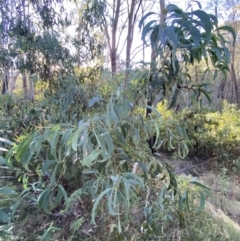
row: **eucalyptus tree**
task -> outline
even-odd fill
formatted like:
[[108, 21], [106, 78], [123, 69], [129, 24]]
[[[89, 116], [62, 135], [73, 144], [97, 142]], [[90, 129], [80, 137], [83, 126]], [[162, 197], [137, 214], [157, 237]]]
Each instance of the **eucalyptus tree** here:
[[[112, 73], [115, 73], [119, 70], [124, 66], [126, 72], [125, 79], [125, 88], [127, 82], [129, 79], [129, 71], [132, 65], [132, 59], [136, 52], [139, 46], [133, 49], [133, 42], [135, 37], [136, 26], [139, 20], [141, 14], [140, 10], [144, 8], [144, 11], [146, 11], [153, 5], [152, 1], [132, 0], [134, 1], [112, 0], [113, 1], [99, 0], [95, 1], [89, 0], [85, 12], [85, 17], [93, 26], [98, 27], [102, 30], [104, 34], [106, 39], [107, 55], [110, 60], [110, 68]], [[140, 47], [142, 46], [140, 42]]]
[[[226, 82], [228, 82], [226, 90], [225, 97], [227, 99], [231, 102], [235, 102], [239, 105], [240, 102], [239, 97], [239, 92], [238, 81], [240, 80], [237, 80], [236, 72], [239, 72], [239, 65], [240, 61], [238, 56], [239, 56], [239, 42], [240, 20], [240, 16], [239, 12], [240, 6], [240, 1], [238, 0], [228, 0], [224, 2], [220, 1], [220, 3], [223, 7], [228, 13], [225, 18], [224, 17], [225, 23], [229, 24], [233, 28], [236, 33], [236, 40], [237, 38], [236, 44], [231, 47], [231, 55], [230, 72], [229, 74]], [[235, 95], [235, 101], [234, 98], [234, 93]]]
[[56, 66], [67, 71], [72, 71], [73, 67], [74, 59], [69, 50], [66, 46], [67, 42], [67, 38], [59, 31], [60, 27], [64, 28], [70, 25], [70, 20], [64, 8], [62, 0], [34, 1], [16, 0], [13, 5], [13, 1], [1, 1], [1, 30], [0, 34], [2, 42], [1, 56], [3, 59], [1, 68], [5, 68], [8, 67], [12, 69], [19, 70], [23, 77], [23, 86], [25, 90], [25, 97], [27, 97], [27, 79], [30, 79], [30, 88], [32, 86], [32, 92], [30, 98], [33, 99], [33, 85], [32, 80], [36, 81], [39, 77], [43, 80], [49, 81], [50, 88], [52, 83], [52, 67]]
[[239, 12], [240, 6], [240, 0], [225, 0], [227, 1], [220, 0], [216, 0], [213, 2], [208, 2], [207, 7], [210, 11], [214, 12], [215, 16], [219, 18], [222, 24], [227, 24], [231, 26], [234, 30], [236, 34], [236, 44], [230, 46], [231, 54], [230, 72], [227, 76], [222, 77], [219, 85], [217, 89], [217, 94], [216, 96], [227, 100], [231, 102], [235, 102], [239, 105], [239, 94], [238, 81], [237, 77], [236, 72], [239, 72], [239, 43], [238, 38], [239, 40], [239, 26], [240, 16]]
[[[76, 50], [76, 56], [79, 69], [82, 66], [87, 64], [92, 61], [103, 63], [103, 49], [106, 43], [104, 35], [100, 29], [96, 27], [97, 24], [96, 19], [98, 19], [98, 11], [91, 13], [91, 10], [93, 10], [93, 6], [92, 6], [90, 1], [75, 0], [72, 6], [71, 14], [72, 24], [71, 28], [74, 29], [73, 40], [73, 46]], [[98, 10], [101, 11], [101, 9]]]
[[7, 33], [6, 33], [9, 26], [9, 16], [6, 17], [6, 12], [11, 12], [13, 6], [14, 5], [7, 2], [1, 1], [0, 4], [0, 46], [1, 50], [0, 57], [2, 80], [2, 92], [3, 94], [8, 93], [10, 68], [12, 64], [11, 57], [9, 56], [10, 52], [8, 49], [9, 39]]

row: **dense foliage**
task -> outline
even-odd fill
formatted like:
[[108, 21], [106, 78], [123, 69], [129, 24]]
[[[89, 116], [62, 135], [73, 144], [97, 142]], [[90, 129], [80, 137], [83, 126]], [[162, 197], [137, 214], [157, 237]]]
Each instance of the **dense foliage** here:
[[[234, 43], [236, 39], [235, 33], [230, 26], [218, 26], [217, 18], [200, 9], [184, 11], [172, 3], [163, 10], [167, 17], [164, 22], [153, 20], [146, 22], [154, 13], [150, 12], [143, 16], [139, 24], [142, 29], [142, 38], [145, 45], [149, 36], [152, 53], [151, 64], [145, 63], [140, 67], [127, 70], [129, 79], [125, 88], [126, 80], [124, 71], [110, 73], [105, 66], [92, 67], [82, 66], [81, 61], [85, 60], [85, 65], [102, 53], [102, 42], [97, 34], [96, 25], [101, 29], [103, 10], [108, 6], [97, 1], [83, 3], [77, 29], [78, 36], [62, 38], [64, 32], [71, 23], [64, 9], [64, 1], [29, 1], [29, 5], [17, 0], [19, 6], [14, 10], [9, 1], [1, 5], [1, 27], [6, 30], [6, 36], [1, 31], [2, 47], [1, 51], [3, 75], [3, 93], [0, 97], [0, 166], [3, 179], [7, 176], [14, 180], [10, 183], [5, 181], [0, 189], [0, 195], [4, 201], [0, 208], [0, 238], [16, 240], [99, 240], [103, 239], [112, 240], [148, 240], [155, 236], [173, 240], [174, 235], [167, 237], [172, 223], [182, 231], [202, 214], [209, 189], [195, 178], [187, 177], [177, 177], [170, 165], [156, 152], [154, 156], [152, 151], [168, 152], [182, 159], [192, 154], [215, 156], [223, 160], [230, 158], [236, 160], [233, 167], [238, 168], [237, 156], [238, 152], [238, 111], [236, 106], [225, 103], [221, 113], [202, 109], [202, 99], [211, 102], [206, 75], [207, 71], [227, 73], [230, 53], [224, 32], [232, 33]], [[21, 72], [25, 96], [21, 97], [21, 91], [14, 94], [8, 94], [8, 78], [16, 69]], [[187, 67], [203, 60], [213, 64], [206, 67], [200, 82], [194, 81]], [[21, 221], [32, 212], [40, 217], [33, 222], [38, 229], [33, 231]], [[184, 109], [185, 103], [181, 103], [180, 93], [184, 98], [187, 94], [190, 98], [191, 109]], [[31, 86], [30, 91], [39, 91], [36, 99], [27, 97], [27, 80]], [[40, 28], [37, 32], [34, 20], [29, 17], [32, 10]], [[182, 237], [187, 240], [193, 240], [193, 233], [183, 233]], [[60, 6], [61, 18], [55, 7]], [[77, 49], [69, 51], [68, 44]], [[20, 18], [9, 18], [13, 13]], [[98, 7], [97, 17], [92, 14]], [[45, 218], [46, 224], [40, 224]], [[227, 120], [231, 116], [231, 123]]]

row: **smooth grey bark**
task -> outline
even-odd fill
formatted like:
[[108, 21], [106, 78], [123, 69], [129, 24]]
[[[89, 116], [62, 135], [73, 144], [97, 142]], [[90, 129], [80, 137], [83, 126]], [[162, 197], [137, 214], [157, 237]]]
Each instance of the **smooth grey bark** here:
[[133, 40], [134, 29], [138, 12], [142, 4], [142, 0], [140, 0], [137, 8], [135, 14], [134, 13], [136, 6], [137, 2], [136, 0], [132, 0], [131, 3], [130, 10], [128, 14], [128, 29], [127, 38], [126, 55], [126, 70], [124, 87], [126, 88], [127, 87], [127, 83], [129, 76], [129, 72], [131, 61], [131, 52]]

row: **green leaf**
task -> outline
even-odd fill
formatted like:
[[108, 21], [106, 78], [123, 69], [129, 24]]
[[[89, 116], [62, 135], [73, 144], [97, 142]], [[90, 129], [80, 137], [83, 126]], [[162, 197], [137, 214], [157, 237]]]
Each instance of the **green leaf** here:
[[212, 102], [210, 95], [211, 94], [203, 90], [200, 91], [205, 95], [205, 96], [207, 99], [209, 104], [213, 103]]
[[71, 140], [72, 142], [72, 149], [75, 151], [77, 151], [78, 142], [79, 136], [81, 132], [81, 129], [78, 128], [73, 134], [73, 136]]
[[[162, 174], [162, 165], [161, 167], [160, 163], [157, 162], [156, 165], [156, 167], [154, 171], [153, 172], [152, 174], [151, 172], [151, 177], [154, 178], [156, 178], [161, 172]], [[165, 178], [165, 175], [164, 175], [162, 180], [166, 179]]]
[[0, 187], [0, 194], [10, 195], [14, 195], [19, 194], [17, 192], [11, 189], [6, 187], [2, 187], [1, 189]]
[[55, 132], [59, 131], [61, 127], [61, 126], [62, 125], [58, 124], [54, 126], [53, 126], [51, 130]]
[[205, 40], [205, 45], [206, 45], [210, 42], [212, 34], [211, 35], [211, 30], [212, 26], [209, 15], [205, 12], [201, 10], [198, 10], [194, 11], [188, 14], [191, 16], [192, 14], [196, 16], [201, 20], [200, 22], [206, 33]]
[[29, 176], [28, 177], [25, 173], [22, 178], [23, 188], [26, 189], [27, 189]]
[[197, 209], [196, 211], [195, 209], [195, 213], [201, 212], [203, 209], [205, 205], [205, 200], [206, 200], [204, 195], [201, 191], [200, 193], [200, 203], [198, 208]]
[[229, 26], [222, 26], [214, 30], [217, 31], [224, 30], [230, 32], [232, 34], [233, 38], [233, 45], [235, 45], [236, 39], [236, 34], [233, 28]]
[[[116, 202], [115, 202], [113, 203], [112, 199], [113, 191], [111, 193], [108, 197], [107, 199], [107, 203], [108, 209], [110, 215], [115, 216], [120, 214], [116, 212], [112, 209], [116, 207]], [[117, 196], [117, 188], [116, 190], [115, 188], [114, 195], [114, 201]], [[113, 190], [114, 190], [113, 188], [112, 190]], [[115, 203], [115, 206], [114, 204]]]
[[143, 16], [141, 20], [139, 22], [139, 28], [141, 28], [144, 23], [145, 19], [150, 16], [152, 15], [156, 15], [158, 13], [152, 12], [148, 12], [147, 14]]
[[0, 164], [3, 165], [7, 165], [8, 164], [6, 159], [4, 157], [0, 156]]
[[135, 161], [139, 164], [139, 166], [142, 170], [144, 174], [144, 177], [147, 181], [148, 177], [148, 170], [145, 164], [139, 160]]
[[[27, 166], [30, 160], [29, 160], [28, 156], [30, 155], [30, 150], [29, 152], [30, 146], [30, 145], [33, 141], [35, 137], [38, 133], [37, 131], [35, 132], [31, 135], [29, 136], [31, 137], [26, 138], [21, 142], [17, 148], [16, 152], [16, 156], [15, 157], [17, 161], [22, 162], [23, 167], [24, 166]], [[23, 159], [23, 156], [25, 156], [27, 152], [28, 155], [25, 158], [27, 159]]]
[[125, 189], [124, 192], [125, 190], [126, 199], [129, 203], [130, 201], [130, 194], [129, 196], [131, 184], [128, 182], [127, 183], [127, 179], [123, 178], [123, 181]]
[[123, 135], [120, 128], [116, 129], [116, 130], [115, 134], [116, 132], [116, 136], [119, 142], [120, 143], [124, 146], [128, 145], [127, 144], [126, 140]]
[[14, 222], [15, 216], [16, 210], [17, 210], [21, 202], [19, 201], [17, 201], [17, 202], [12, 205], [11, 204], [10, 210], [11, 208], [11, 220], [13, 220]]
[[193, 47], [194, 48], [198, 48], [200, 46], [201, 42], [201, 34], [199, 29], [198, 31], [198, 29], [191, 26], [189, 30], [188, 30], [190, 34], [193, 39], [194, 44]]
[[156, 22], [156, 20], [151, 20], [153, 21], [148, 22], [144, 27], [142, 31], [142, 35], [141, 39], [143, 40], [144, 44], [146, 44], [147, 46], [146, 40], [145, 40], [148, 33], [152, 30], [153, 30], [153, 27], [150, 26]]
[[101, 149], [101, 154], [100, 154], [103, 159], [102, 160], [98, 160], [98, 162], [104, 162], [109, 159], [111, 155], [106, 149], [106, 147], [104, 139], [102, 136], [102, 134], [98, 133], [96, 129], [94, 132], [94, 134], [97, 140], [98, 144]]
[[84, 218], [82, 217], [80, 218], [79, 218], [72, 222], [70, 226], [70, 231], [71, 229], [74, 233], [79, 230], [84, 222]]
[[43, 163], [42, 168], [42, 173], [45, 175], [47, 171], [52, 164], [56, 163], [56, 160], [47, 160]]
[[102, 153], [102, 151], [98, 146], [92, 153], [87, 156], [82, 159], [84, 160], [81, 160], [81, 162], [83, 166], [87, 166], [90, 167], [93, 163], [93, 162], [97, 160], [98, 156]]
[[104, 101], [104, 99], [102, 97], [96, 96], [94, 97], [90, 100], [89, 99], [88, 106], [89, 107], [91, 108], [95, 103], [101, 102], [99, 101]]
[[56, 175], [58, 167], [58, 164], [55, 165], [57, 166], [55, 166], [51, 176], [50, 182], [49, 186], [54, 186], [56, 183]]
[[44, 138], [44, 135], [37, 135], [33, 144], [34, 152], [35, 152], [34, 156], [37, 157], [39, 156], [40, 152], [41, 151], [43, 146], [42, 147], [42, 142]]
[[58, 131], [56, 131], [53, 136], [51, 140], [50, 141], [51, 148], [51, 152], [50, 152], [52, 156], [53, 156], [56, 161], [58, 160], [57, 157], [56, 151], [59, 137], [60, 136]]
[[181, 141], [180, 142], [178, 145], [178, 153], [179, 157], [183, 159], [188, 155], [189, 151], [189, 149], [185, 142]]
[[[46, 209], [48, 207], [48, 203], [46, 203], [46, 198], [44, 199], [45, 195], [47, 195], [46, 197], [48, 197], [48, 201], [49, 201], [49, 197], [50, 197], [51, 190], [47, 189], [45, 189], [38, 197], [37, 207], [39, 211], [43, 210], [43, 206], [45, 205], [44, 209]], [[50, 213], [48, 209], [47, 212], [48, 213]], [[43, 202], [44, 201], [44, 204]]]
[[124, 209], [125, 219], [122, 223], [122, 225], [127, 225], [129, 222], [129, 200], [126, 199], [126, 198], [120, 190], [118, 190], [119, 197], [120, 201], [119, 202], [124, 204]]
[[209, 190], [211, 189], [206, 186], [196, 181], [191, 181], [188, 183], [193, 184], [204, 189], [208, 191], [211, 191]]
[[30, 191], [30, 187], [29, 189], [28, 187], [26, 195], [24, 195], [24, 198], [27, 198], [35, 203], [37, 203], [37, 199], [34, 195], [29, 192]]
[[65, 201], [66, 202], [68, 198], [67, 193], [62, 185], [58, 185], [59, 191], [60, 189], [63, 195], [63, 197]]
[[180, 194], [179, 197], [179, 210], [182, 211], [184, 210], [184, 207], [187, 211], [191, 210], [189, 208], [188, 191], [189, 190], [185, 190], [182, 196]]
[[0, 209], [0, 220], [4, 223], [9, 223], [9, 218], [7, 214], [6, 215], [6, 211], [5, 213], [4, 211]]
[[[172, 51], [172, 56], [177, 57], [175, 56], [176, 54], [176, 47], [187, 48], [191, 47], [191, 44], [184, 44], [179, 41], [178, 42], [177, 33], [175, 31], [176, 27], [173, 25], [169, 26], [167, 26], [163, 31], [163, 33], [165, 33], [169, 41], [168, 41], [171, 46], [171, 47], [175, 46], [175, 51]], [[160, 40], [165, 42], [161, 42], [161, 43], [164, 47], [166, 43], [166, 41], [163, 39]]]
[[127, 178], [129, 182], [135, 185], [141, 185], [139, 186], [144, 187], [144, 182], [142, 178], [138, 175], [136, 174], [131, 172], [127, 172], [126, 174], [125, 172], [123, 176]]
[[94, 224], [96, 225], [95, 219], [96, 215], [96, 211], [97, 207], [98, 206], [100, 201], [103, 197], [105, 195], [111, 191], [112, 191], [112, 188], [107, 188], [107, 189], [100, 193], [100, 194], [95, 201], [93, 206], [92, 211], [91, 219], [93, 223]]
[[118, 233], [121, 234], [122, 232], [121, 221], [119, 217], [118, 219]]
[[48, 192], [47, 192], [43, 195], [42, 202], [41, 204], [43, 205], [41, 207], [43, 211], [47, 214], [51, 214], [50, 208], [50, 204], [51, 192], [49, 189]]
[[108, 150], [109, 155], [111, 155], [113, 153], [114, 149], [113, 141], [111, 136], [108, 132], [104, 134], [105, 141], [107, 145], [108, 149], [107, 152]]
[[172, 109], [170, 108], [174, 107], [175, 103], [176, 103], [179, 92], [179, 89], [175, 86], [173, 86], [172, 90], [173, 94], [172, 92], [172, 98], [169, 106], [168, 109]]
[[167, 191], [167, 187], [165, 183], [164, 186], [163, 186], [159, 196], [159, 200], [158, 203], [161, 209], [164, 210], [165, 208], [164, 204], [165, 200], [166, 193]]
[[[95, 180], [95, 179], [91, 181], [93, 182], [89, 181], [88, 185], [90, 186], [90, 192], [91, 195], [93, 199], [96, 199], [97, 198], [96, 194], [98, 194], [99, 183], [101, 183], [101, 180]], [[84, 191], [86, 187], [86, 189], [89, 189], [89, 188], [86, 184], [85, 187], [83, 185], [83, 189]]]
[[57, 207], [58, 205], [58, 203], [59, 205], [64, 197], [64, 199], [65, 203], [67, 200], [67, 195], [65, 189], [60, 185], [58, 185], [57, 188], [57, 194], [56, 196], [52, 196], [51, 205], [51, 209], [53, 209]]
[[166, 10], [168, 13], [172, 12], [183, 13], [183, 12], [177, 5], [173, 4], [169, 4], [166, 6]]
[[190, 209], [189, 204], [189, 200], [188, 191], [187, 189], [184, 193], [183, 197], [185, 201], [186, 208], [189, 212]]
[[168, 186], [167, 190], [173, 190], [174, 197], [176, 195], [177, 191], [177, 182], [176, 177], [172, 171], [167, 168], [168, 173], [169, 175], [170, 181], [169, 188]]
[[71, 149], [69, 145], [68, 140], [70, 143], [71, 146], [71, 140], [70, 142], [69, 139], [70, 139], [72, 135], [73, 129], [65, 129], [67, 130], [63, 132], [60, 144], [60, 147], [58, 153], [59, 158], [61, 157], [63, 153], [62, 154], [62, 149], [65, 148], [64, 152], [65, 151], [64, 155], [66, 156], [69, 156], [70, 155], [70, 151]]

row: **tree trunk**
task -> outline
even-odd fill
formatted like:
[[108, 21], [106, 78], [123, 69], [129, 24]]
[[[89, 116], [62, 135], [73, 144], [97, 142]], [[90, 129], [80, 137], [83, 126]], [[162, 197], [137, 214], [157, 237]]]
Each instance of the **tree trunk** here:
[[134, 19], [134, 11], [136, 3], [136, 0], [132, 0], [131, 2], [131, 6], [130, 10], [128, 14], [128, 30], [127, 39], [126, 56], [126, 68], [125, 83], [124, 87], [126, 88], [127, 86], [127, 82], [129, 77], [129, 73], [131, 57], [131, 52], [132, 44], [133, 40], [134, 28], [136, 17], [136, 15], [140, 7], [142, 1], [139, 3], [137, 11]]
[[[78, 1], [75, 1], [76, 8], [78, 9], [78, 21], [77, 25], [78, 23], [77, 34], [77, 39], [78, 41], [81, 40], [82, 23], [83, 12], [84, 6], [84, 1], [81, 1], [80, 4], [82, 5], [78, 6]], [[80, 59], [81, 53], [81, 48], [77, 48], [77, 55], [78, 59], [77, 60], [77, 65], [79, 69], [81, 66], [81, 57]]]
[[239, 101], [238, 90], [238, 86], [236, 76], [235, 69], [233, 63], [231, 63], [231, 71], [230, 69], [231, 73], [231, 76], [235, 92], [236, 100], [237, 105], [239, 105]]
[[27, 82], [28, 82], [26, 73], [23, 73], [22, 76], [22, 82], [23, 86], [24, 96], [23, 97], [25, 101], [28, 97], [28, 95]]
[[218, 7], [219, 3], [218, 5], [218, 0], [215, 0], [214, 13], [215, 11], [215, 17], [218, 18]]
[[34, 83], [32, 79], [30, 77], [29, 80], [29, 99], [32, 101], [34, 101], [35, 96], [34, 89]]
[[224, 98], [224, 91], [226, 84], [226, 80], [224, 79], [223, 78], [220, 82], [217, 93], [217, 98], [219, 98], [223, 100]]
[[14, 91], [16, 83], [17, 78], [19, 74], [19, 72], [12, 71], [11, 73], [13, 73], [11, 75], [9, 87], [10, 87], [10, 94], [12, 95]]
[[229, 76], [227, 80], [226, 79], [227, 84], [226, 87], [225, 100], [229, 101], [229, 97], [230, 99], [229, 94], [229, 89], [230, 91], [232, 81], [231, 80]]
[[116, 73], [117, 69], [117, 57], [118, 59], [117, 52], [117, 42], [116, 38], [118, 23], [120, 11], [121, 0], [117, 0], [116, 7], [116, 11], [115, 9], [115, 5], [113, 8], [113, 19], [112, 36], [111, 51], [110, 55], [111, 61], [111, 65], [112, 73]]
[[[142, 54], [143, 62], [145, 62], [145, 45], [143, 40], [142, 42]], [[144, 14], [144, 10], [142, 2], [141, 2], [142, 16], [143, 18]], [[144, 24], [143, 22], [143, 29], [145, 25]]]
[[9, 92], [9, 68], [4, 68], [3, 73], [3, 78], [4, 76], [3, 80], [2, 93], [3, 94], [8, 94]]
[[132, 0], [131, 5], [131, 7], [128, 18], [128, 30], [127, 39], [126, 56], [126, 69], [125, 82], [125, 86], [124, 86], [126, 89], [128, 79], [129, 77], [130, 59], [131, 49], [133, 38], [133, 31], [134, 33], [133, 24], [133, 16], [135, 5], [135, 0]]

